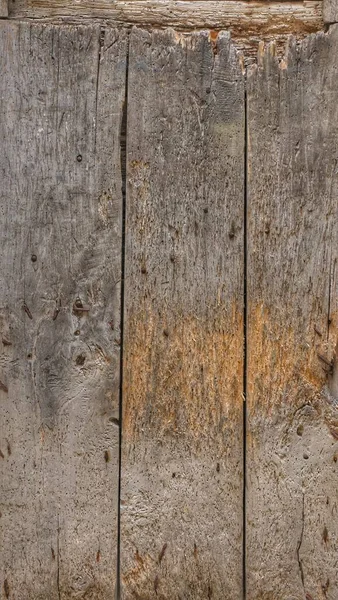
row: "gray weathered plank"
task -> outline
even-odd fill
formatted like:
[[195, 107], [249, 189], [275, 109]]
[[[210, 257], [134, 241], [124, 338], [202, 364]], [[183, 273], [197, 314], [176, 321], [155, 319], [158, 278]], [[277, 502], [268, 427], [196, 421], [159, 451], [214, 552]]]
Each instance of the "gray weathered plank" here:
[[285, 59], [279, 65], [272, 47], [261, 52], [257, 68], [252, 68], [248, 82], [248, 380], [247, 527], [247, 600], [279, 599], [335, 600], [338, 596], [338, 524], [337, 520], [338, 396], [337, 374], [338, 298], [337, 260], [338, 252], [338, 63], [338, 29], [335, 25], [329, 32], [309, 37], [301, 43], [291, 40]]
[[336, 0], [323, 0], [323, 19], [326, 24], [334, 23], [338, 22], [338, 1]]
[[124, 349], [121, 553], [121, 574], [123, 598], [218, 599], [242, 599], [242, 443], [243, 335], [244, 95], [243, 77], [238, 56], [226, 33], [211, 43], [206, 32], [187, 36], [168, 32], [134, 30], [131, 34], [128, 99], [126, 260], [124, 320], [125, 324]]
[[0, 396], [1, 439], [0, 443], [1, 551], [0, 570], [2, 597], [23, 600], [78, 598], [113, 599], [116, 566], [118, 463], [118, 427], [109, 419], [118, 417], [119, 375], [119, 332], [121, 260], [121, 184], [119, 134], [125, 83], [126, 51], [125, 35], [112, 30], [101, 31], [99, 26], [80, 27], [33, 25], [2, 21], [0, 25], [0, 158], [1, 187], [0, 322], [1, 327]]

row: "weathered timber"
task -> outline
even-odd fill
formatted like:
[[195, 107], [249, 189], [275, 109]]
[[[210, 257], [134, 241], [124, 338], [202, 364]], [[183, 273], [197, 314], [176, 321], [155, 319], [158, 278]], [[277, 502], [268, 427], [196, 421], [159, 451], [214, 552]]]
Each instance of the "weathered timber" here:
[[8, 1], [6, 0], [0, 0], [0, 18], [3, 18], [8, 16]]
[[192, 30], [197, 28], [230, 29], [232, 36], [243, 41], [256, 36], [264, 37], [286, 35], [290, 33], [304, 35], [321, 29], [323, 24], [322, 19], [322, 0], [256, 2], [251, 0], [112, 0], [9, 0], [10, 17], [50, 18], [61, 17], [85, 18], [103, 18], [125, 25], [138, 25], [144, 27], [173, 27], [180, 30]]
[[1, 597], [19, 600], [56, 600], [72, 598], [113, 599], [116, 571], [118, 460], [118, 428], [112, 419], [118, 419], [121, 251], [121, 185], [119, 135], [125, 83], [126, 43], [124, 34], [97, 26], [80, 27], [33, 25], [3, 20], [0, 24], [0, 194], [1, 198], [0, 313], [0, 398], [1, 439], [0, 444], [0, 495]]
[[337, 263], [338, 249], [338, 125], [337, 117], [338, 77], [338, 28], [334, 25], [328, 33], [311, 36], [299, 44], [291, 40], [284, 60], [279, 65], [272, 46], [262, 51], [248, 77], [248, 365], [247, 478], [247, 600], [314, 599], [335, 600], [338, 596], [337, 568], [338, 564], [337, 477], [338, 441], [338, 387], [337, 383], [338, 299]]
[[121, 577], [124, 599], [147, 598], [238, 600], [242, 597], [242, 449], [243, 335], [244, 93], [243, 76], [239, 59], [227, 33], [222, 33], [215, 43], [204, 33], [182, 36], [173, 32], [132, 30], [130, 45], [128, 104], [126, 256], [124, 321], [125, 325], [124, 354], [122, 462]]
[[329, 24], [338, 22], [338, 1], [336, 0], [324, 0], [323, 3], [323, 22]]

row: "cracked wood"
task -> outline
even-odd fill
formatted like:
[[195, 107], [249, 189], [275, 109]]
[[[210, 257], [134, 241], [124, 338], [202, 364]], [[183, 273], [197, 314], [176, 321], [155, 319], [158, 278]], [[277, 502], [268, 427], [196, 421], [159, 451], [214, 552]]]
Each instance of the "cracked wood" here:
[[121, 574], [124, 599], [147, 598], [238, 600], [242, 599], [242, 588], [243, 340], [243, 293], [244, 139], [244, 82], [239, 59], [227, 33], [222, 33], [214, 43], [205, 32], [187, 37], [170, 32], [132, 30], [130, 44], [128, 103], [126, 254], [122, 461]]
[[16, 18], [56, 18], [60, 17], [77, 18], [94, 17], [111, 20], [115, 23], [126, 25], [137, 25], [145, 27], [172, 27], [183, 30], [193, 30], [197, 28], [230, 29], [233, 37], [243, 39], [253, 37], [287, 35], [291, 33], [304, 35], [322, 29], [322, 0], [286, 1], [265, 1], [261, 2], [249, 0], [209, 0], [205, 1], [195, 0], [92, 0], [9, 0], [9, 8], [10, 16]]
[[0, 190], [2, 213], [0, 269], [1, 278], [0, 295], [0, 378], [3, 383], [0, 389], [1, 453], [0, 457], [1, 535], [0, 584], [7, 598], [19, 600], [56, 600], [81, 597], [113, 600], [116, 571], [118, 465], [118, 428], [112, 419], [118, 418], [119, 390], [119, 339], [121, 259], [121, 184], [119, 134], [125, 85], [126, 47], [125, 35], [112, 29], [101, 30], [98, 25], [82, 27], [56, 26], [1, 21], [0, 26]]
[[338, 104], [338, 26], [333, 26], [327, 34], [319, 33], [298, 43], [291, 38], [285, 58], [279, 63], [272, 47], [261, 48], [257, 66], [250, 68], [248, 79], [248, 289], [247, 505], [247, 600], [290, 598], [306, 598], [334, 600], [338, 597], [337, 568], [338, 534], [337, 512], [338, 401], [337, 346], [338, 338], [338, 277], [337, 268], [338, 246]]

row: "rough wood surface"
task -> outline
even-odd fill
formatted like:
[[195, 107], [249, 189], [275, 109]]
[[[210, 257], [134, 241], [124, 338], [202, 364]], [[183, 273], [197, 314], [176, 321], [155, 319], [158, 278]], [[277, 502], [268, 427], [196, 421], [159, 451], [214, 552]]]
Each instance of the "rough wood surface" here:
[[118, 428], [112, 419], [118, 419], [119, 373], [119, 332], [121, 260], [121, 188], [119, 134], [124, 93], [126, 51], [124, 35], [97, 26], [60, 28], [3, 21], [0, 25], [0, 170], [1, 177], [0, 284], [0, 398], [1, 439], [0, 444], [0, 494], [1, 598], [21, 600], [112, 599], [115, 581], [118, 468]]
[[323, 19], [324, 23], [328, 23], [329, 24], [338, 22], [338, 1], [336, 0], [324, 0], [323, 3]]
[[123, 421], [121, 556], [123, 598], [172, 599], [242, 599], [242, 459], [243, 326], [244, 96], [243, 78], [237, 53], [224, 32], [214, 44], [204, 32], [186, 38], [172, 32], [149, 32], [134, 30], [131, 36], [128, 99], [126, 262]]
[[322, 1], [310, 0], [298, 1], [260, 2], [249, 0], [129, 0], [10, 0], [9, 8], [11, 17], [33, 17], [37, 18], [48, 17], [99, 17], [126, 25], [134, 24], [142, 26], [171, 27], [190, 30], [198, 28], [230, 29], [233, 37], [243, 39], [254, 36], [263, 36], [287, 34], [306, 34], [322, 29]]
[[303, 599], [310, 600], [336, 600], [338, 596], [338, 532], [337, 509], [338, 485], [337, 470], [338, 448], [338, 386], [337, 343], [338, 339], [337, 270], [338, 242], [338, 63], [338, 29], [335, 25], [328, 34], [317, 34], [298, 44], [291, 39], [285, 60], [278, 64], [272, 46], [261, 52], [257, 68], [252, 68], [248, 81], [248, 399], [247, 500], [247, 600]]
[[0, 18], [7, 17], [8, 15], [8, 1], [6, 0], [0, 0]]

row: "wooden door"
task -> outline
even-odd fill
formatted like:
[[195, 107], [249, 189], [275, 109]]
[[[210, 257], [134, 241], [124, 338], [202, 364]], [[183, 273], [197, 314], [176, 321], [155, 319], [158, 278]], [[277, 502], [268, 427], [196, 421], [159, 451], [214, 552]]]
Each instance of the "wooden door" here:
[[0, 598], [21, 600], [74, 599], [111, 600], [334, 600], [338, 597], [336, 516], [338, 439], [337, 320], [337, 234], [338, 136], [336, 121], [338, 28], [335, 1], [317, 2], [236, 3], [231, 0], [205, 3], [137, 0], [109, 3], [21, 0], [0, 5], [0, 193], [1, 197], [0, 320], [1, 331], [0, 392]]

